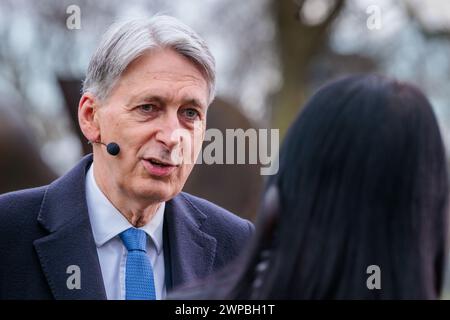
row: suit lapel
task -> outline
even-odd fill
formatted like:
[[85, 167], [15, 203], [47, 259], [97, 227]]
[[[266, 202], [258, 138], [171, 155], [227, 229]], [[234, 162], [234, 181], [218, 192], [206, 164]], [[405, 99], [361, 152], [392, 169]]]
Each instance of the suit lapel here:
[[207, 217], [188, 200], [185, 195], [181, 193], [171, 200], [166, 203], [165, 220], [165, 224], [167, 224], [168, 243], [164, 242], [164, 250], [170, 251], [171, 279], [171, 285], [169, 284], [169, 289], [188, 283], [196, 279], [204, 277], [212, 272], [216, 249], [217, 242], [215, 238], [201, 230], [201, 226], [203, 222]]
[[[33, 242], [44, 273], [55, 299], [106, 299], [99, 261], [89, 219], [85, 195], [85, 176], [87, 168], [92, 161], [92, 156], [87, 156], [73, 169], [67, 174], [54, 182], [47, 188], [38, 218], [39, 222], [50, 234]], [[70, 287], [77, 272], [77, 266], [79, 271], [80, 289]], [[71, 266], [76, 269], [67, 270]]]

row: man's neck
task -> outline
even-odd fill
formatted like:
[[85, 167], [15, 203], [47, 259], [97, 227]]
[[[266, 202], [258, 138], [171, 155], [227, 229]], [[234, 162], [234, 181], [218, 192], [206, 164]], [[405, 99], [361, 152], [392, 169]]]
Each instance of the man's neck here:
[[132, 225], [137, 228], [141, 227], [149, 223], [155, 215], [160, 205], [160, 203], [153, 205], [149, 206], [142, 210], [139, 209], [135, 210], [129, 210], [123, 209], [120, 207], [118, 207], [113, 203], [116, 207], [122, 214], [130, 223]]
[[161, 202], [147, 203], [142, 203], [138, 201], [134, 201], [133, 198], [128, 195], [124, 195], [119, 188], [108, 188], [106, 184], [102, 184], [102, 179], [98, 179], [94, 170], [93, 174], [95, 182], [100, 190], [111, 203], [127, 220], [130, 224], [137, 228], [141, 227], [149, 223], [155, 215], [161, 204]]

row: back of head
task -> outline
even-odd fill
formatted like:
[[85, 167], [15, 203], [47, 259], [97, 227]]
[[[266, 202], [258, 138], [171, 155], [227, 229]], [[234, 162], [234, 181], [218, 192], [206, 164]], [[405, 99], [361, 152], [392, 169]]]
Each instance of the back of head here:
[[[410, 299], [436, 298], [441, 286], [446, 238], [446, 208], [448, 193], [448, 180], [444, 148], [434, 113], [426, 97], [415, 87], [378, 76], [355, 76], [339, 80], [324, 87], [315, 94], [291, 127], [281, 150], [279, 172], [274, 181], [278, 188], [280, 197], [280, 216], [268, 270], [256, 297], [264, 298], [335, 299]], [[372, 265], [379, 266], [381, 274], [381, 290], [367, 288], [367, 268]]]

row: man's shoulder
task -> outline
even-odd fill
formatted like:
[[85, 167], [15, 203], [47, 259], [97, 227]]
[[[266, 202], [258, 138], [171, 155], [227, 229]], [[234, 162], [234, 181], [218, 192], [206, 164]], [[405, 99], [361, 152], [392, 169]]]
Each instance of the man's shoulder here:
[[48, 187], [48, 185], [38, 187], [19, 190], [6, 193], [0, 195], [0, 207], [3, 210], [8, 209], [13, 209], [17, 207], [29, 206], [35, 204], [40, 203], [42, 200]]
[[42, 203], [44, 199], [46, 190], [48, 186], [42, 186], [40, 187], [25, 189], [6, 193], [0, 195], [0, 225], [3, 227], [10, 225], [13, 223], [18, 223], [23, 221], [20, 217], [29, 216], [36, 218]]
[[190, 194], [182, 191], [179, 195], [181, 197], [192, 206], [192, 208], [205, 214], [207, 218], [205, 222], [209, 227], [222, 229], [226, 228], [234, 231], [234, 233], [239, 233], [240, 229], [244, 234], [251, 234], [254, 228], [252, 223], [249, 221], [240, 217], [224, 208], [207, 200]]

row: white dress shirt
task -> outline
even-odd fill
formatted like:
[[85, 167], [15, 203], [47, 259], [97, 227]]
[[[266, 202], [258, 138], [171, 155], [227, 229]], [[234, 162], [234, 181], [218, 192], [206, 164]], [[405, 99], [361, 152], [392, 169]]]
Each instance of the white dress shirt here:
[[[93, 166], [92, 164], [86, 175], [86, 196], [90, 221], [99, 259], [107, 299], [112, 300], [125, 300], [125, 271], [126, 265], [127, 251], [118, 234], [133, 226], [126, 219], [113, 205], [102, 192], [95, 181]], [[147, 253], [153, 267], [156, 299], [162, 299], [166, 297], [165, 275], [163, 245], [163, 222], [165, 203], [164, 201], [159, 207], [155, 215], [148, 224], [140, 228], [148, 235], [147, 240]]]

